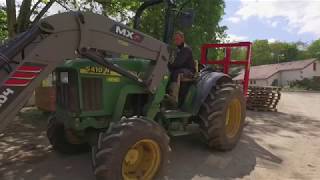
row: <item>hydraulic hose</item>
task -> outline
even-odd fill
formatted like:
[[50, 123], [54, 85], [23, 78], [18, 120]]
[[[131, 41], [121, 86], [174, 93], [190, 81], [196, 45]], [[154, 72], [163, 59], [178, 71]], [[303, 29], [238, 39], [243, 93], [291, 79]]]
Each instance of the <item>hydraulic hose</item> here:
[[28, 31], [27, 31], [19, 35], [19, 36], [5, 44], [0, 47], [0, 69], [1, 69], [6, 65], [8, 65], [10, 68], [10, 64], [15, 56], [23, 51], [23, 49], [38, 37], [41, 33], [41, 31], [39, 27], [37, 26], [35, 26]]

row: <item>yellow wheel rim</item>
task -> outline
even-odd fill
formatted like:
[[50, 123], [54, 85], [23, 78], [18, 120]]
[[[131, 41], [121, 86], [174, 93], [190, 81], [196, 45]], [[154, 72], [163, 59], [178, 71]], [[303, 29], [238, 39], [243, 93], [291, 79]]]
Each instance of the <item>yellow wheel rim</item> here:
[[226, 117], [226, 125], [225, 123], [226, 129], [226, 134], [228, 138], [232, 138], [237, 135], [238, 132], [240, 128], [241, 122], [241, 115], [242, 117], [241, 110], [241, 103], [239, 99], [238, 98], [234, 98], [230, 103], [228, 106]]
[[161, 153], [159, 145], [153, 140], [148, 139], [144, 139], [139, 141], [128, 150], [124, 158], [122, 165], [122, 175], [124, 180], [152, 180], [155, 175], [159, 169], [161, 161]]

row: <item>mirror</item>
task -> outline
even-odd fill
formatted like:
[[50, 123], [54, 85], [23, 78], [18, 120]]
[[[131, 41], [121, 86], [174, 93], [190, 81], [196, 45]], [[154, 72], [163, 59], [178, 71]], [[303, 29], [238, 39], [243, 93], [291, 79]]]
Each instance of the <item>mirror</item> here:
[[195, 14], [194, 10], [186, 10], [188, 11], [181, 12], [178, 18], [179, 24], [181, 27], [182, 28], [188, 28], [192, 27], [192, 26], [194, 22]]

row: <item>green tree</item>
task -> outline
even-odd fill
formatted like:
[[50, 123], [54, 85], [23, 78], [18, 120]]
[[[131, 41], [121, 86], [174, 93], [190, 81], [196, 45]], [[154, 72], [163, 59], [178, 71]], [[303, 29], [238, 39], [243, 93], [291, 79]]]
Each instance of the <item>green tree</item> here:
[[308, 47], [308, 48], [307, 50], [310, 55], [312, 58], [316, 58], [320, 59], [320, 39], [319, 39], [315, 41]]
[[255, 40], [253, 44], [253, 65], [273, 64], [277, 63], [293, 61], [306, 59], [311, 57], [309, 52], [304, 50], [304, 49], [299, 50], [298, 45], [302, 43], [300, 42], [292, 43], [282, 42], [278, 42], [270, 43], [269, 44], [267, 40]]
[[144, 1], [138, 0], [121, 0], [123, 1], [115, 0], [96, 0], [96, 2], [100, 4], [103, 8], [102, 10], [102, 14], [114, 17], [116, 17], [117, 20], [124, 23], [132, 23], [132, 18], [134, 14], [134, 13], [143, 2]]
[[[16, 4], [16, 0], [6, 0], [7, 25], [8, 29], [8, 33], [10, 38], [15, 36], [17, 34], [25, 31], [31, 25], [39, 21], [45, 14], [49, 9], [57, 0], [23, 0], [20, 5]], [[18, 15], [17, 17], [16, 13], [18, 9]]]
[[6, 8], [5, 6], [6, 14], [6, 25], [8, 30], [8, 34], [10, 38], [14, 37], [15, 35], [25, 31], [32, 25], [38, 22], [41, 18], [45, 16], [48, 11], [54, 3], [60, 4], [63, 8], [64, 7], [68, 10], [85, 10], [98, 11], [98, 3], [91, 0], [22, 0], [20, 5], [14, 0], [6, 0]]
[[245, 48], [233, 48], [231, 54], [231, 59], [234, 60], [245, 60], [247, 56], [247, 49]]
[[7, 24], [7, 16], [6, 12], [4, 8], [0, 8], [0, 41], [1, 41], [7, 38], [8, 37]]
[[[200, 1], [196, 0], [187, 0], [190, 2], [186, 4], [185, 9], [195, 9], [195, 20], [192, 28], [184, 29], [179, 26], [176, 18], [175, 30], [181, 30], [185, 33], [188, 44], [193, 48], [195, 58], [198, 59], [200, 56], [200, 48], [203, 43], [215, 43], [219, 42], [219, 38], [223, 36], [226, 29], [226, 27], [218, 26], [224, 12], [225, 5], [223, 0], [204, 0]], [[164, 4], [161, 4], [148, 9], [143, 13], [141, 21], [141, 25], [139, 30], [158, 39], [162, 40], [163, 36], [165, 22], [164, 21], [166, 8]], [[105, 1], [101, 0], [97, 0], [103, 7], [105, 14], [111, 16], [115, 17], [119, 20], [132, 26], [133, 21], [133, 17], [135, 12], [141, 4], [143, 2], [139, 0], [125, 0], [121, 1], [111, 0]], [[177, 9], [180, 9], [186, 0], [183, 1], [177, 1]]]
[[[181, 30], [185, 33], [188, 44], [193, 48], [195, 58], [199, 59], [200, 55], [200, 48], [203, 43], [216, 43], [220, 41], [218, 41], [219, 37], [223, 36], [226, 29], [226, 27], [219, 26], [219, 22], [221, 18], [224, 13], [224, 0], [216, 0], [213, 3], [212, 0], [204, 0], [200, 1], [196, 0], [189, 0], [189, 3], [186, 4], [185, 9], [195, 9], [195, 20], [192, 28], [186, 29], [179, 27], [176, 18], [176, 23], [175, 30]], [[164, 23], [166, 7], [162, 4], [153, 7], [146, 10], [142, 16], [141, 25], [139, 30], [154, 37], [158, 39], [162, 39], [163, 37], [165, 22]], [[120, 17], [120, 21], [125, 22], [132, 25], [132, 17], [134, 13], [141, 4], [141, 1], [137, 0], [127, 1], [121, 1], [109, 0], [109, 3], [102, 3], [107, 14], [114, 17]], [[186, 1], [178, 1], [178, 9], [182, 8], [181, 7]]]
[[221, 37], [225, 36], [225, 30], [228, 29], [224, 26], [220, 26], [219, 23], [221, 20], [224, 13], [225, 4], [223, 0], [204, 0], [200, 1], [196, 0], [193, 0], [191, 4], [187, 7], [195, 9], [195, 20], [194, 25], [190, 28], [182, 31], [186, 31], [187, 40], [193, 49], [195, 58], [200, 58], [200, 48], [202, 44], [207, 43], [219, 43]]
[[293, 61], [298, 59], [298, 55], [299, 51], [296, 44], [294, 43], [279, 42], [275, 42], [269, 44], [271, 50], [272, 58], [272, 62], [275, 63], [282, 62]]
[[[56, 3], [63, 7], [68, 11], [87, 11], [99, 14], [103, 14], [106, 15], [105, 12], [102, 7], [102, 3], [108, 3], [111, 0], [57, 0]], [[101, 3], [99, 3], [100, 1]]]
[[269, 45], [268, 40], [257, 40], [255, 41], [254, 41], [252, 49], [252, 64], [255, 65], [269, 64], [273, 63], [272, 58], [271, 49]]
[[[144, 1], [138, 0], [94, 0], [23, 0], [19, 9], [14, 0], [7, 0], [7, 26], [9, 30], [9, 36], [12, 37], [17, 33], [23, 32], [31, 25], [38, 21], [54, 3], [58, 3], [67, 9], [76, 10], [94, 11], [106, 15], [110, 16], [119, 21], [132, 26], [135, 12]], [[203, 43], [218, 43], [220, 38], [225, 36], [226, 27], [219, 26], [219, 22], [224, 12], [225, 5], [223, 0], [204, 0], [200, 1], [196, 0], [177, 1], [178, 9], [182, 8], [183, 4], [185, 9], [195, 9], [195, 20], [192, 28], [184, 29], [178, 26], [178, 22], [176, 20], [175, 29], [177, 30], [181, 30], [185, 32], [188, 44], [193, 48], [196, 60], [200, 57], [200, 48]], [[166, 6], [163, 2], [161, 5], [158, 5], [148, 9], [143, 14], [141, 20], [141, 25], [139, 30], [158, 39], [162, 40], [164, 31]], [[19, 10], [18, 17], [15, 16], [17, 8]], [[185, 4], [184, 2], [190, 2]]]

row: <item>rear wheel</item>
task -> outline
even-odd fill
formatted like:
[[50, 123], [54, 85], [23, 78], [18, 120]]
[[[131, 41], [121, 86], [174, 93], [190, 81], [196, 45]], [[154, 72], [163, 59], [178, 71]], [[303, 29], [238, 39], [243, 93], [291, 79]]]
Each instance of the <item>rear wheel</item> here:
[[97, 180], [117, 180], [121, 179], [126, 180], [151, 180], [158, 176], [162, 176], [164, 168], [168, 162], [167, 157], [169, 150], [169, 139], [164, 129], [156, 123], [138, 118], [131, 118], [120, 122], [122, 123], [113, 127], [109, 133], [100, 133], [97, 145], [92, 150], [92, 161], [95, 175]]
[[209, 146], [210, 147], [219, 150], [224, 151], [231, 150], [238, 142], [240, 138], [242, 132], [245, 119], [246, 115], [245, 100], [242, 91], [238, 87], [233, 84], [223, 84], [213, 88], [205, 101], [202, 106], [199, 114], [201, 127], [203, 133]]
[[67, 137], [67, 132], [65, 129], [63, 124], [57, 121], [56, 117], [55, 116], [51, 116], [48, 121], [47, 134], [48, 139], [54, 150], [60, 153], [67, 154], [74, 154], [88, 151], [89, 149], [89, 145], [87, 144], [74, 144], [70, 143]]

